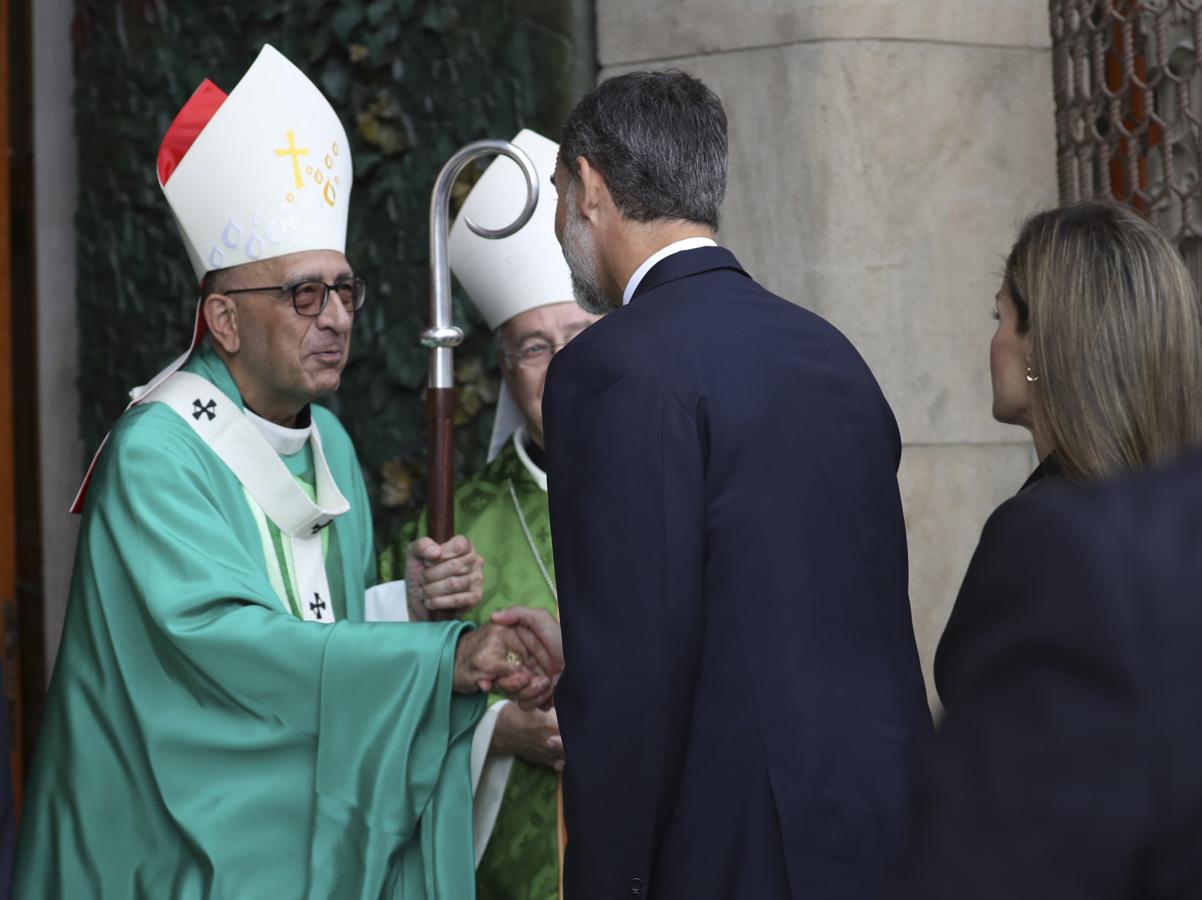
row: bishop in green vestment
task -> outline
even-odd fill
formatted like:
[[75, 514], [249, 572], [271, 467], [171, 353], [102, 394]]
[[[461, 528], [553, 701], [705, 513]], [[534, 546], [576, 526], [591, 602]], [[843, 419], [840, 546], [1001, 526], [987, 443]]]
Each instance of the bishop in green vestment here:
[[[500, 158], [487, 169], [468, 196], [450, 233], [449, 256], [452, 270], [495, 333], [504, 381], [488, 466], [456, 489], [455, 524], [485, 560], [482, 603], [461, 613], [465, 621], [486, 622], [494, 611], [516, 604], [557, 612], [541, 422], [541, 395], [548, 365], [554, 353], [597, 318], [582, 311], [572, 300], [570, 276], [553, 232], [555, 195], [544, 190], [532, 220], [514, 236], [496, 241], [481, 239], [466, 228], [466, 220], [498, 221], [524, 197], [524, 183], [515, 165]], [[562, 765], [562, 749], [554, 712], [524, 711], [495, 693], [473, 739], [477, 889], [479, 900], [552, 900], [559, 895], [558, 773]], [[384, 577], [402, 577], [402, 565], [421, 553], [417, 538], [427, 533], [425, 515], [397, 536], [380, 559]], [[513, 141], [530, 155], [541, 175], [551, 176], [558, 146], [531, 131], [522, 131]], [[425, 617], [423, 584], [408, 583], [409, 605], [416, 619]]]
[[[142, 390], [114, 428], [90, 475], [64, 632], [24, 806], [14, 896], [111, 900], [253, 898], [460, 900], [473, 897], [469, 747], [490, 686], [501, 685], [529, 706], [550, 697], [550, 680], [511, 660], [528, 647], [511, 628], [461, 623], [365, 622], [366, 592], [376, 578], [370, 512], [352, 442], [332, 414], [309, 401], [336, 388], [349, 351], [350, 328], [367, 292], [343, 255], [350, 169], [344, 132], [332, 110], [304, 75], [268, 46], [232, 94], [203, 86], [176, 119], [159, 155], [159, 175], [203, 287], [192, 349]], [[260, 213], [300, 187], [286, 147], [306, 148], [327, 174], [303, 185], [313, 199], [275, 226]]]

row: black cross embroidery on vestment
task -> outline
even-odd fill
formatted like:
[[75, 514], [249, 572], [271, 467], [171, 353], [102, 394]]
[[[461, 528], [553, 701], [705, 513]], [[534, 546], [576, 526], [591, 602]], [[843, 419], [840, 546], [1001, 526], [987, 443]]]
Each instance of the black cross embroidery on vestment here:
[[309, 604], [311, 610], [316, 616], [318, 620], [322, 620], [322, 610], [328, 605], [321, 599], [320, 594], [314, 592], [315, 601]]
[[210, 399], [207, 404], [202, 404], [200, 398], [194, 399], [194, 410], [192, 414], [195, 420], [199, 420], [201, 415], [204, 414], [208, 416], [208, 420], [211, 421], [215, 418], [215, 409], [216, 407], [215, 400]]

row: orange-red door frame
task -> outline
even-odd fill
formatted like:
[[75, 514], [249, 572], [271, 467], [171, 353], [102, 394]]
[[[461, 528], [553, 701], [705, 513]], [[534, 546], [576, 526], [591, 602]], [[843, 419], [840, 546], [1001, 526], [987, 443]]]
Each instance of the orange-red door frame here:
[[24, 772], [20, 673], [17, 652], [17, 542], [15, 448], [14, 444], [13, 321], [11, 204], [10, 139], [10, 89], [9, 0], [0, 0], [0, 107], [0, 147], [4, 152], [5, 165], [0, 165], [0, 660], [2, 664], [10, 734], [10, 749], [15, 796], [19, 807]]

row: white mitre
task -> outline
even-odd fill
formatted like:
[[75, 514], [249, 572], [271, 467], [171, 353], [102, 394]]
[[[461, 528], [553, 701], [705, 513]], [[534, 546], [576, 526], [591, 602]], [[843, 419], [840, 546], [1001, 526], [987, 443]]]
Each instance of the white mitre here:
[[570, 274], [554, 232], [556, 195], [550, 184], [558, 151], [557, 143], [525, 128], [511, 142], [527, 153], [534, 164], [539, 181], [539, 199], [534, 214], [524, 227], [509, 237], [493, 240], [478, 236], [467, 227], [467, 219], [484, 228], [500, 228], [512, 221], [523, 207], [526, 197], [526, 180], [516, 163], [506, 157], [496, 157], [467, 196], [449, 233], [449, 267], [491, 329], [495, 330], [514, 316], [539, 306], [573, 300]]
[[265, 45], [252, 67], [208, 119], [178, 159], [164, 157], [179, 152], [172, 132], [189, 126], [187, 105], [169, 131], [160, 154], [159, 181], [180, 231], [197, 279], [210, 271], [302, 251], [319, 250], [345, 251], [347, 214], [352, 183], [351, 157], [346, 134], [336, 113], [315, 85], [296, 67], [270, 45]]
[[[449, 232], [448, 255], [451, 270], [491, 329], [495, 331], [516, 315], [541, 306], [574, 301], [570, 274], [554, 231], [556, 195], [549, 182], [555, 170], [558, 144], [526, 128], [511, 140], [532, 159], [539, 179], [539, 199], [535, 212], [524, 227], [509, 237], [492, 240], [477, 235], [466, 226], [467, 219], [484, 228], [500, 228], [512, 221], [526, 201], [526, 183], [520, 168], [507, 157], [497, 157], [474, 185]], [[493, 459], [522, 421], [521, 414], [504, 384], [500, 394], [488, 458]]]

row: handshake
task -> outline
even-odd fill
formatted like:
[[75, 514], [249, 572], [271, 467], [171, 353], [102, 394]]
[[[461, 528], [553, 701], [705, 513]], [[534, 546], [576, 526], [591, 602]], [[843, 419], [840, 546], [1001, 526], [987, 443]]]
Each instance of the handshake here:
[[499, 690], [524, 709], [549, 708], [555, 686], [564, 667], [562, 644], [559, 625], [546, 611], [521, 607], [514, 607], [493, 614], [481, 627], [462, 633], [456, 649], [454, 677], [454, 690], [460, 693]]
[[[477, 629], [462, 634], [456, 652], [454, 690], [461, 693], [500, 690], [524, 709], [549, 708], [552, 694], [564, 665], [559, 625], [547, 612], [518, 606], [493, 614], [490, 620]], [[433, 616], [461, 614], [481, 602], [484, 562], [468, 538], [460, 535], [441, 545], [428, 538], [420, 538], [407, 547], [405, 575], [410, 620], [427, 621]]]

